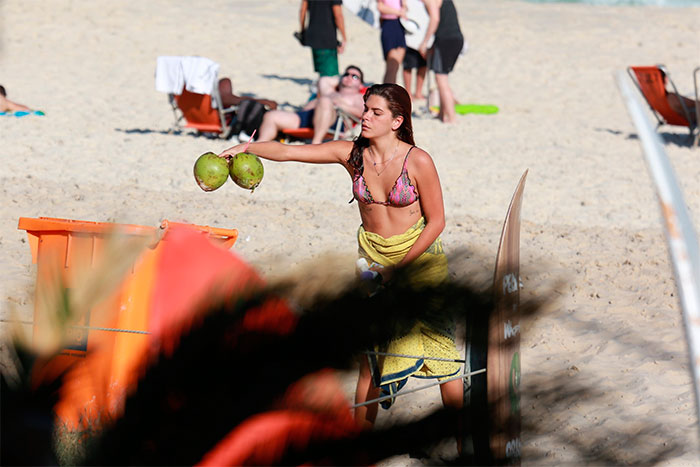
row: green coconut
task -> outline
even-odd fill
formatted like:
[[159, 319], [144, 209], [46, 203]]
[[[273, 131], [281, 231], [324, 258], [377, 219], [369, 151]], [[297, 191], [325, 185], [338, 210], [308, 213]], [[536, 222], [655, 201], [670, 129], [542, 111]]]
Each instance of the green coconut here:
[[264, 170], [262, 163], [257, 155], [243, 152], [235, 155], [230, 162], [230, 175], [232, 180], [239, 186], [245, 189], [249, 189], [252, 191], [259, 185], [263, 178]]
[[218, 157], [214, 152], [208, 152], [201, 155], [194, 164], [194, 174], [196, 182], [201, 189], [208, 192], [216, 190], [226, 182], [229, 174], [229, 162], [224, 158]]

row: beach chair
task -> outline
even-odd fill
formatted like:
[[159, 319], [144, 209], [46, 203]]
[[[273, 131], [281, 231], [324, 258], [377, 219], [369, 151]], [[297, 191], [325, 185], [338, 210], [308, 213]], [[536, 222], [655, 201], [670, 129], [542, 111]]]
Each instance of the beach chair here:
[[[697, 125], [700, 125], [700, 95], [698, 83], [698, 76], [700, 72], [700, 66], [695, 68], [693, 74], [694, 87], [696, 103], [695, 108], [696, 121]], [[695, 145], [700, 147], [700, 128], [698, 128], [698, 132], [695, 137]]]
[[[335, 109], [338, 115], [335, 125], [330, 128], [328, 134], [329, 139], [338, 140], [338, 139], [351, 140], [358, 136], [361, 130], [360, 119], [338, 108]], [[311, 140], [314, 136], [314, 128], [299, 128], [297, 129], [281, 129], [282, 141], [293, 140]]]
[[[202, 133], [210, 133], [224, 138], [228, 138], [232, 129], [232, 125], [237, 106], [224, 108], [216, 88], [209, 94], [200, 94], [189, 92], [184, 87], [180, 95], [169, 94], [169, 101], [172, 107], [175, 119], [174, 129], [192, 128]], [[216, 102], [215, 108], [211, 103]]]
[[192, 128], [202, 133], [211, 134], [226, 138], [230, 136], [234, 114], [236, 106], [225, 108], [222, 103], [218, 87], [218, 76], [219, 64], [205, 57], [191, 56], [158, 56], [155, 77], [156, 90], [167, 94], [175, 119], [173, 130], [179, 130], [183, 128]]
[[670, 84], [676, 96], [680, 95], [667, 70], [662, 64], [654, 66], [631, 66], [627, 68], [628, 73], [651, 109], [658, 122], [657, 128], [662, 125], [686, 126], [690, 132], [691, 144], [697, 144], [699, 138], [695, 134], [698, 129], [697, 125], [692, 122], [691, 112], [694, 112], [700, 122], [700, 104], [698, 104], [698, 95], [697, 76], [699, 68], [694, 71], [696, 109], [689, 108], [683, 100], [678, 97], [679, 107], [683, 111], [680, 113], [672, 108], [668, 100], [668, 92], [666, 88], [666, 83]]

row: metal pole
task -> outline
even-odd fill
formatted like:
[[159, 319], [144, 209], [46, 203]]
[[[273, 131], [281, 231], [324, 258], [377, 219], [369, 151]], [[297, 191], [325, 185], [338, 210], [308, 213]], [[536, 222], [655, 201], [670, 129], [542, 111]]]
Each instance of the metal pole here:
[[486, 369], [483, 369], [460, 375], [455, 376], [423, 386], [391, 395], [384, 396], [361, 403], [356, 404], [351, 406], [351, 408], [355, 408], [380, 402], [386, 400], [405, 395], [432, 387], [449, 382], [454, 380], [461, 379], [486, 372]]
[[[72, 329], [93, 330], [111, 332], [118, 332], [140, 334], [150, 334], [150, 332], [146, 331], [133, 330], [114, 328], [88, 326], [72, 325], [67, 327]], [[4, 320], [0, 320], [0, 322], [6, 322], [10, 323], [12, 322], [21, 324], [32, 325], [35, 323], [27, 321]]]
[[700, 422], [700, 257], [697, 238], [678, 183], [669, 160], [662, 146], [661, 141], [645, 115], [638, 96], [634, 94], [623, 72], [618, 72], [616, 76], [617, 84], [624, 100], [631, 118], [638, 131], [650, 175], [655, 184], [663, 218], [666, 236], [675, 273], [679, 292], [689, 354], [691, 373], [695, 389], [696, 413]]

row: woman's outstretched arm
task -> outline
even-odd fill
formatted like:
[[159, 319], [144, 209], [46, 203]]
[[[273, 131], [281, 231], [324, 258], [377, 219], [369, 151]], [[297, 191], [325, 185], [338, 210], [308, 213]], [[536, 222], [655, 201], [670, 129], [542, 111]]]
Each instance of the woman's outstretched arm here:
[[[333, 163], [338, 163], [345, 165], [352, 147], [352, 143], [348, 141], [332, 141], [320, 144], [294, 145], [284, 144], [274, 141], [252, 143], [247, 147], [247, 152], [257, 155], [264, 159], [280, 162], [291, 161], [322, 164]], [[231, 158], [245, 149], [247, 143], [241, 143], [225, 150], [219, 154], [219, 157]]]

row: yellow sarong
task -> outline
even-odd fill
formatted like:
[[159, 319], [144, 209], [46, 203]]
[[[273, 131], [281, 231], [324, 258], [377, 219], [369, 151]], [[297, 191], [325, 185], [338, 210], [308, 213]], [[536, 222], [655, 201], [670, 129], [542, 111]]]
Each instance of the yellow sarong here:
[[[407, 355], [412, 357], [405, 357], [370, 355], [370, 367], [375, 385], [381, 387], [383, 394], [394, 394], [405, 384], [408, 377], [437, 378], [441, 379], [457, 374], [461, 367], [461, 363], [427, 359], [425, 357], [452, 359], [461, 359], [455, 344], [453, 323], [445, 323], [438, 320], [419, 321], [408, 334], [391, 341], [385, 348], [375, 350], [383, 353]], [[368, 261], [387, 267], [395, 265], [405, 256], [421, 234], [425, 226], [425, 220], [422, 218], [404, 233], [387, 238], [372, 232], [367, 232], [361, 225], [358, 232], [359, 255]], [[448, 279], [448, 267], [441, 240], [439, 236], [428, 249], [414, 261], [420, 274], [410, 279], [410, 286], [415, 287], [438, 285]], [[383, 408], [388, 408], [394, 400], [390, 399], [382, 403]], [[430, 312], [426, 310], [428, 317]]]

